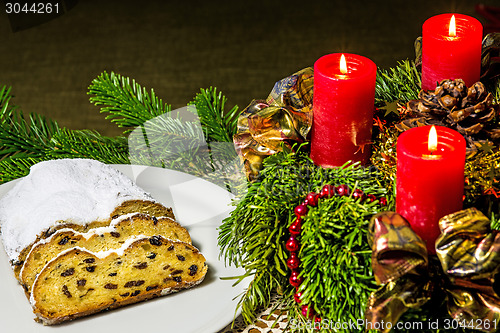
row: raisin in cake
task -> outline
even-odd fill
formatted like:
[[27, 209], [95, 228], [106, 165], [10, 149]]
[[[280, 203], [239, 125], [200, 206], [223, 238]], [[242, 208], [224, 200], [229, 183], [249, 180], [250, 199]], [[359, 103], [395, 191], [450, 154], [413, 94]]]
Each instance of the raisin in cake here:
[[[159, 296], [198, 284], [203, 280], [207, 270], [204, 257], [192, 246], [190, 237], [186, 229], [176, 222], [172, 210], [155, 201], [151, 196], [114, 168], [93, 160], [79, 159], [62, 159], [38, 163], [31, 168], [29, 175], [21, 179], [0, 201], [0, 230], [3, 243], [16, 277], [23, 286], [32, 303], [35, 315], [45, 324], [54, 324], [100, 311], [107, 308], [112, 308]], [[85, 299], [78, 307], [71, 304], [77, 300]], [[53, 311], [54, 306], [65, 311]], [[136, 281], [133, 290], [128, 290], [132, 285]], [[99, 264], [90, 265], [91, 261]]]

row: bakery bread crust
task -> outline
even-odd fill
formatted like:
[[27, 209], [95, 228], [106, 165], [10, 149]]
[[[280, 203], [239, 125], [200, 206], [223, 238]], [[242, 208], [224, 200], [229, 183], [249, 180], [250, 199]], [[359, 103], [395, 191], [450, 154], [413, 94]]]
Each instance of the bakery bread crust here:
[[74, 248], [64, 251], [48, 263], [36, 278], [30, 299], [35, 313], [39, 320], [48, 326], [91, 314], [160, 296], [196, 285], [202, 282], [208, 269], [202, 254], [190, 244], [158, 236], [148, 237], [141, 236], [137, 239], [130, 238], [118, 251], [92, 252], [82, 248]]
[[120, 216], [125, 215], [132, 213], [141, 213], [146, 214], [151, 216], [162, 217], [168, 217], [175, 220], [175, 217], [173, 213], [172, 208], [166, 207], [160, 203], [154, 201], [140, 200], [127, 200], [115, 208], [110, 215], [110, 219], [114, 219]]
[[93, 252], [104, 251], [120, 248], [129, 237], [141, 235], [150, 237], [157, 235], [174, 240], [178, 240], [186, 243], [191, 244], [191, 239], [187, 230], [169, 217], [156, 217], [140, 213], [124, 215], [115, 219], [111, 222], [110, 226], [92, 229], [85, 233], [77, 232], [71, 229], [60, 229], [48, 238], [35, 244], [26, 258], [19, 275], [19, 281], [29, 295], [34, 281], [39, 272], [44, 268], [46, 264], [60, 253], [70, 248], [77, 247], [81, 247]]

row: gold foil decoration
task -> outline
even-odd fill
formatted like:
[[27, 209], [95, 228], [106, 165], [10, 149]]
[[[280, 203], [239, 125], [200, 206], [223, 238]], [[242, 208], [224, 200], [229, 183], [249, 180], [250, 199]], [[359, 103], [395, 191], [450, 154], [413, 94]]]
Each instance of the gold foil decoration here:
[[308, 67], [276, 83], [267, 100], [253, 100], [241, 113], [238, 120], [237, 132], [233, 139], [237, 152], [243, 160], [248, 180], [254, 180], [262, 168], [262, 163], [265, 158], [281, 150], [282, 144], [290, 145], [307, 141], [308, 134], [312, 125], [313, 72], [312, 68]]
[[[500, 298], [497, 292], [496, 278], [500, 270], [500, 234], [490, 229], [490, 221], [477, 209], [471, 208], [443, 217], [440, 221], [441, 236], [436, 241], [438, 263], [436, 268], [432, 266], [434, 261], [429, 261], [424, 242], [412, 230], [409, 223], [399, 214], [392, 212], [379, 213], [372, 218], [369, 231], [369, 241], [372, 247], [372, 265], [376, 281], [382, 286], [371, 294], [365, 314], [367, 325], [374, 327], [385, 327], [381, 331], [388, 333], [407, 309], [420, 307], [431, 299], [434, 290], [443, 291], [447, 299], [448, 312], [453, 320], [468, 324], [473, 323], [474, 328], [486, 332], [493, 332], [497, 330], [500, 319]], [[382, 321], [393, 325], [380, 325]]]

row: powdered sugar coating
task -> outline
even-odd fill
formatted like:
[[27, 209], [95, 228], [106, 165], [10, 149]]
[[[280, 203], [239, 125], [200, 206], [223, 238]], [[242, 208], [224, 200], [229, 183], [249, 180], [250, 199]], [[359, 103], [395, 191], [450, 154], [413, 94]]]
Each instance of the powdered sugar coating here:
[[110, 166], [94, 160], [84, 159], [61, 159], [41, 162], [31, 167], [29, 175], [21, 179], [0, 201], [0, 222], [2, 241], [10, 260], [16, 260], [23, 249], [35, 241], [39, 234], [58, 223], [71, 223], [84, 225], [94, 221], [106, 221], [115, 208], [127, 200], [154, 200], [151, 196], [132, 182], [128, 177]]

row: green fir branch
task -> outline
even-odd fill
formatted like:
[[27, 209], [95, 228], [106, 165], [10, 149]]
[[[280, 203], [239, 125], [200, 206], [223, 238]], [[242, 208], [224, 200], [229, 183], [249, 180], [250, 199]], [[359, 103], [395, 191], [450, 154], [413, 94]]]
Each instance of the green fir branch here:
[[31, 166], [37, 163], [44, 161], [46, 159], [42, 158], [22, 157], [13, 156], [2, 160], [0, 160], [0, 184], [1, 184], [23, 177], [27, 175]]
[[0, 114], [0, 160], [15, 155], [18, 157], [27, 156], [35, 158], [43, 156], [43, 152], [49, 145], [50, 140], [53, 135], [60, 132], [61, 129], [56, 122], [38, 114], [32, 113], [26, 118], [21, 110], [16, 106], [11, 106], [9, 103], [12, 97], [10, 93], [11, 89], [4, 86], [0, 91], [0, 103], [1, 107]]
[[201, 127], [197, 122], [187, 121], [177, 118], [171, 117], [170, 114], [165, 114], [147, 122], [141, 125], [134, 134], [135, 138], [139, 132], [145, 132], [149, 146], [159, 146], [159, 148], [169, 151], [175, 151], [180, 149], [178, 145], [184, 142], [194, 142], [191, 144], [203, 144], [205, 141]]
[[226, 112], [225, 107], [227, 100], [225, 96], [214, 87], [211, 87], [207, 89], [201, 89], [190, 104], [196, 106], [196, 111], [202, 125], [207, 142], [217, 141], [222, 142], [232, 142], [233, 135], [236, 133], [237, 120], [239, 115], [238, 106], [234, 106], [233, 108]]
[[11, 93], [11, 89], [13, 88], [4, 85], [0, 90], [0, 106], [1, 114], [9, 114], [18, 107], [15, 105], [9, 104], [10, 100], [14, 97]]
[[[311, 208], [304, 219], [302, 237], [301, 235], [302, 248], [300, 252], [303, 282], [301, 286], [303, 290], [302, 300], [304, 304], [311, 304], [320, 317], [329, 319], [335, 322], [355, 321], [363, 316], [369, 295], [376, 288], [371, 267], [371, 249], [367, 242], [367, 231], [370, 218], [382, 208], [377, 201], [371, 203], [361, 202], [348, 196], [326, 199], [320, 199], [316, 208]], [[361, 188], [366, 194], [370, 193]], [[374, 188], [380, 193], [380, 189]]]
[[213, 171], [210, 161], [209, 153], [202, 130], [198, 122], [184, 120], [179, 118], [174, 118], [169, 112], [148, 121], [131, 132], [128, 139], [131, 162], [135, 164], [139, 163], [149, 165], [160, 167], [164, 167], [189, 173], [198, 176], [202, 176]]
[[105, 163], [128, 163], [128, 150], [126, 138], [122, 137], [110, 138], [103, 136], [96, 132], [88, 130], [71, 130], [60, 127], [57, 122], [35, 113], [31, 113], [26, 117], [18, 107], [9, 103], [12, 98], [11, 89], [4, 86], [0, 91], [0, 182], [3, 183], [26, 175], [32, 165], [45, 160], [63, 158], [87, 158], [99, 160]]
[[110, 113], [106, 118], [122, 127], [130, 128], [124, 133], [130, 133], [129, 137], [130, 157], [132, 163], [138, 163], [180, 170], [201, 177], [224, 168], [237, 158], [234, 148], [225, 146], [222, 150], [218, 142], [232, 142], [232, 137], [236, 131], [236, 124], [238, 116], [238, 110], [237, 106], [226, 112], [226, 97], [215, 88], [201, 89], [187, 108], [198, 115], [199, 121], [186, 121], [181, 118], [181, 114], [173, 115], [169, 106], [156, 96], [153, 90], [149, 93], [133, 80], [114, 73], [109, 74], [105, 72], [95, 79], [89, 87], [90, 101], [96, 105], [101, 106], [101, 112]]
[[421, 74], [413, 62], [408, 60], [400, 61], [397, 66], [387, 70], [379, 69], [377, 75], [376, 82], [375, 105], [378, 107], [391, 102], [398, 101], [402, 103], [405, 103], [412, 99], [416, 99], [420, 90], [421, 84]]
[[88, 89], [88, 94], [91, 95], [90, 102], [97, 106], [101, 106], [101, 112], [110, 114], [105, 118], [121, 127], [131, 128], [139, 126], [148, 120], [156, 117], [166, 112], [171, 112], [171, 107], [156, 96], [153, 89], [149, 92], [134, 80], [120, 75], [113, 72], [110, 74], [104, 71], [101, 75], [94, 79]]
[[128, 148], [126, 138], [122, 137], [118, 137], [112, 138], [104, 136], [94, 131], [88, 130], [73, 130], [63, 129], [52, 137], [51, 142], [51, 147], [47, 152], [46, 156], [54, 159], [71, 157], [72, 158], [85, 158], [98, 160], [104, 163], [111, 164], [128, 164]]

